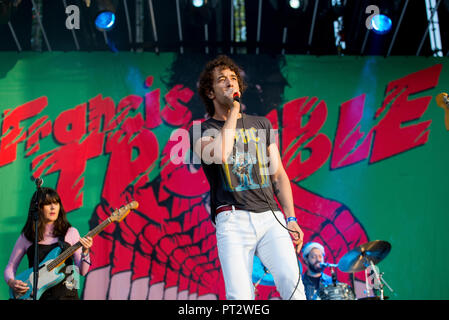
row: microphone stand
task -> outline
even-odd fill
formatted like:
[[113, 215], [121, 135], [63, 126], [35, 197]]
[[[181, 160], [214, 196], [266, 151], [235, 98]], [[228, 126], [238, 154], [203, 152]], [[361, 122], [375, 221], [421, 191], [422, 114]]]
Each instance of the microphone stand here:
[[37, 300], [37, 293], [39, 272], [39, 266], [38, 268], [39, 261], [38, 252], [39, 254], [38, 245], [38, 233], [39, 211], [39, 201], [41, 192], [41, 187], [43, 180], [39, 178], [35, 182], [37, 188], [33, 213], [34, 229], [35, 235], [34, 244], [35, 242], [34, 254], [33, 277], [33, 292], [32, 294], [33, 300]]
[[332, 282], [334, 287], [336, 287], [337, 281], [337, 277], [336, 273], [334, 269], [334, 267], [331, 267]]

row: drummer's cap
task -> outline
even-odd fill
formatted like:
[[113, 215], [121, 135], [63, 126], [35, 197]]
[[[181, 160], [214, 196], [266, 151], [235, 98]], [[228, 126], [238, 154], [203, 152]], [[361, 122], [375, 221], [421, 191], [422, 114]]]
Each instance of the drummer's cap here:
[[320, 244], [316, 242], [310, 242], [306, 244], [303, 249], [303, 259], [306, 259], [307, 256], [313, 248], [314, 250], [315, 248], [320, 250], [323, 256], [325, 256], [325, 252], [324, 247]]

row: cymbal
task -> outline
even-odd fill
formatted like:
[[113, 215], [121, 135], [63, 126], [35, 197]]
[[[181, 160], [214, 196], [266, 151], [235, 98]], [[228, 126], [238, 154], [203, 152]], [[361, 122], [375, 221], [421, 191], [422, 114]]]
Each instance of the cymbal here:
[[366, 243], [350, 251], [344, 255], [338, 263], [338, 267], [342, 272], [351, 273], [362, 271], [369, 266], [371, 261], [376, 264], [383, 260], [387, 256], [391, 249], [391, 244], [385, 241], [377, 240], [370, 242]]

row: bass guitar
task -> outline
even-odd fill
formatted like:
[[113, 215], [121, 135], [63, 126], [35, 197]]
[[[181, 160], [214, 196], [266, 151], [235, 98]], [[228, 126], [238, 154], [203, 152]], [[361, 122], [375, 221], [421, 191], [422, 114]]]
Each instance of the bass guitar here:
[[[36, 296], [38, 300], [45, 291], [61, 282], [67, 275], [59, 271], [65, 266], [64, 262], [70, 257], [82, 246], [79, 241], [61, 253], [62, 249], [57, 247], [51, 251], [39, 265], [38, 278], [38, 286]], [[109, 218], [87, 233], [86, 237], [88, 236], [93, 238], [113, 222], [120, 222], [127, 216], [130, 211], [138, 207], [138, 201], [133, 201], [114, 211]], [[10, 289], [10, 298], [20, 300], [31, 300], [33, 292], [33, 281], [34, 275], [33, 268], [29, 268], [17, 276], [16, 279], [25, 282], [29, 288], [26, 293], [20, 294], [15, 292], [14, 290]]]

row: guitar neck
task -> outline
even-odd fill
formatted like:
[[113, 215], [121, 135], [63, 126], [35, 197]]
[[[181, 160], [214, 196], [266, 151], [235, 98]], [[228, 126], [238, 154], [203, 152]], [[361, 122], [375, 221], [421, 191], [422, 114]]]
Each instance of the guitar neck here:
[[[76, 250], [77, 250], [82, 246], [80, 242], [79, 241], [64, 251], [47, 266], [47, 270], [50, 271], [60, 265], [66, 260], [74, 254]], [[111, 218], [109, 218], [103, 221], [103, 222], [87, 233], [86, 238], [87, 236], [92, 238], [98, 234], [104, 229], [112, 222]]]
[[104, 229], [112, 222], [111, 218], [109, 218], [103, 221], [103, 222], [93, 229], [87, 233], [86, 237], [92, 237], [92, 238], [98, 234]]

